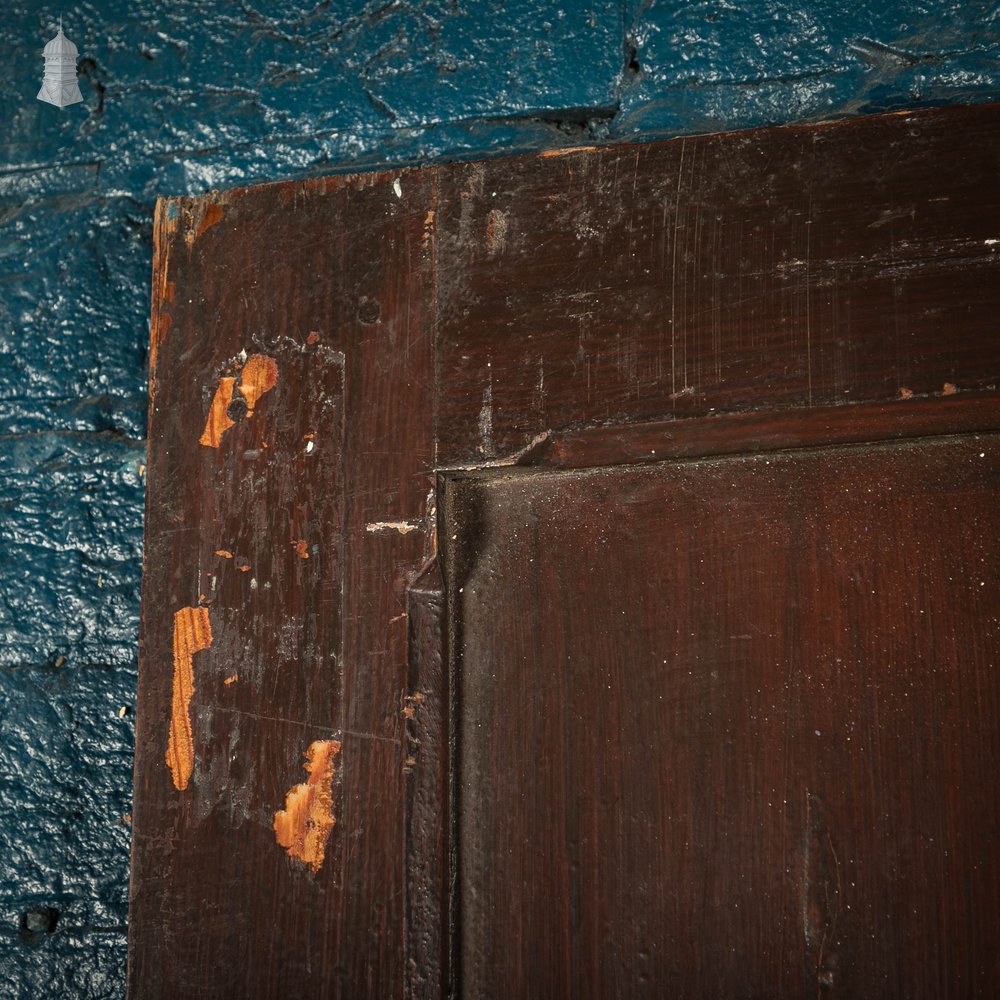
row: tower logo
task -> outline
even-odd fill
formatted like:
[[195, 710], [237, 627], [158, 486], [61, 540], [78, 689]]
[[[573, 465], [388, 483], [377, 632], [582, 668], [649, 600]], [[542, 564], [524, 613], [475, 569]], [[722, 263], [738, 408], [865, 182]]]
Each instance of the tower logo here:
[[44, 46], [45, 69], [42, 86], [37, 96], [38, 100], [44, 101], [59, 107], [65, 107], [83, 100], [78, 84], [77, 73], [78, 47], [64, 36], [62, 29], [62, 20], [60, 16], [58, 34]]

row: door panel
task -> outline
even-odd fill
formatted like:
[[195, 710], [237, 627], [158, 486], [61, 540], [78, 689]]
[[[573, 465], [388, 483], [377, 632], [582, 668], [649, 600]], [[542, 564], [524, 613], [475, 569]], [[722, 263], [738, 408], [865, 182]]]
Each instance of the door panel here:
[[445, 517], [458, 694], [459, 938], [464, 995], [472, 997], [800, 997], [810, 995], [908, 997], [968, 996], [996, 982], [1000, 902], [996, 796], [985, 794], [1000, 767], [997, 588], [1000, 547], [993, 525], [1000, 466], [995, 437], [805, 451], [573, 473], [528, 473], [456, 480], [449, 488]]

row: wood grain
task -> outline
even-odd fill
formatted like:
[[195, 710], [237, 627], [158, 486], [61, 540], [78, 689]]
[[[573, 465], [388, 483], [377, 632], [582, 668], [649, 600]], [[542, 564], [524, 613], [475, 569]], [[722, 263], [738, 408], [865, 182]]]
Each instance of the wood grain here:
[[996, 500], [1000, 486], [1000, 437], [951, 439], [706, 460], [576, 473], [514, 472], [455, 480], [448, 490], [449, 598], [458, 627], [459, 906], [463, 995], [475, 997], [960, 997], [989, 995], [1000, 971], [993, 941], [1000, 930], [1000, 867], [994, 847], [1000, 812], [992, 777], [1000, 766], [1000, 694]]
[[[1000, 875], [992, 858], [997, 818], [996, 545], [997, 318], [1000, 312], [1000, 105], [918, 111], [837, 123], [301, 181], [158, 203], [153, 282], [148, 483], [134, 806], [128, 979], [132, 1000], [171, 998], [728, 995], [882, 997], [985, 995], [1000, 976], [994, 957]], [[166, 763], [175, 699], [175, 613], [208, 616], [212, 634], [180, 681], [185, 753]], [[275, 833], [276, 814], [318, 824]]]
[[[150, 415], [149, 481], [133, 840], [129, 986], [132, 997], [272, 997], [326, 995], [393, 996], [402, 993], [404, 742], [400, 704], [407, 687], [405, 585], [424, 560], [424, 532], [368, 533], [369, 522], [422, 519], [429, 485], [423, 474], [432, 460], [431, 423], [414, 419], [433, 379], [432, 342], [423, 325], [429, 306], [409, 290], [433, 265], [424, 240], [420, 186], [413, 180], [411, 205], [401, 205], [388, 179], [362, 178], [319, 186], [273, 187], [213, 196], [218, 221], [199, 235], [205, 202], [161, 201], [157, 220], [160, 287], [177, 291], [154, 302], [158, 337]], [[290, 788], [302, 779], [303, 756], [316, 741], [340, 742], [330, 809], [336, 820], [318, 870], [287, 855], [272, 826]], [[196, 655], [197, 685], [191, 698], [192, 774], [186, 790], [177, 791], [164, 761], [172, 692], [173, 613], [177, 608], [201, 606], [212, 616], [213, 646]], [[230, 426], [209, 446], [199, 443], [220, 379], [231, 378], [244, 406], [226, 406]]]
[[[1000, 190], [993, 181], [1000, 167], [996, 106], [906, 113], [846, 122], [707, 136], [546, 157], [466, 164], [450, 170], [437, 208], [440, 338], [439, 459], [448, 466], [514, 454], [537, 434], [585, 425], [875, 401], [942, 392], [946, 382], [963, 391], [998, 384], [995, 290], [1000, 281]], [[488, 240], [489, 219], [500, 212], [506, 220], [502, 250]]]

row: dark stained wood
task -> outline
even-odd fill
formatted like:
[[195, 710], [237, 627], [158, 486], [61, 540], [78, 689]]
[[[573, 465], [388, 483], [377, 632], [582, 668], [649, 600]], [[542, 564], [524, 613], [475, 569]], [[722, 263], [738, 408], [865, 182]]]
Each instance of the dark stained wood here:
[[408, 754], [404, 765], [407, 781], [406, 838], [406, 933], [405, 938], [406, 996], [414, 999], [443, 995], [447, 990], [449, 971], [450, 821], [450, 761], [452, 756], [448, 724], [451, 713], [446, 656], [445, 595], [439, 560], [434, 558], [408, 590], [409, 670], [409, 693], [404, 697]]
[[439, 285], [439, 459], [449, 465], [514, 454], [540, 433], [577, 425], [894, 399], [903, 392], [940, 393], [947, 382], [964, 391], [998, 383], [995, 291], [1000, 279], [1000, 188], [991, 181], [1000, 170], [996, 107], [901, 113], [849, 122], [717, 135], [452, 168], [443, 187], [437, 217], [442, 264]]
[[1000, 259], [1000, 106], [984, 106], [265, 186], [158, 205], [153, 283], [149, 475], [137, 736], [129, 962], [131, 998], [710, 996], [953, 997], [991, 994], [1000, 909], [995, 772], [1000, 759], [997, 561]]
[[[429, 484], [423, 474], [433, 460], [430, 421], [412, 418], [426, 403], [434, 375], [428, 299], [414, 292], [433, 265], [423, 226], [430, 178], [409, 175], [410, 205], [400, 202], [388, 176], [270, 187], [194, 201], [162, 201], [157, 212], [159, 297], [154, 304], [154, 349], [131, 896], [130, 994], [134, 997], [303, 997], [317, 994], [397, 996], [402, 992], [404, 761], [403, 697], [407, 692], [406, 585], [424, 561], [424, 515]], [[291, 788], [307, 779], [303, 754], [315, 739], [338, 740], [332, 811], [336, 821], [318, 872], [290, 857], [277, 841], [272, 822]], [[173, 616], [178, 607], [207, 605], [213, 628], [212, 647], [194, 656], [194, 772], [188, 789], [177, 791], [164, 761], [171, 705]], [[219, 376], [240, 365], [240, 351], [272, 356], [278, 381], [256, 404], [254, 414], [224, 433], [217, 449], [199, 444]], [[210, 205], [219, 205], [220, 222], [201, 232]], [[416, 526], [402, 534], [392, 522]]]
[[995, 510], [1000, 483], [1000, 437], [991, 435], [570, 473], [501, 473], [452, 481], [446, 505], [450, 602], [462, 634], [454, 657], [458, 680], [461, 952], [464, 995], [472, 997], [960, 997], [989, 995], [1000, 978], [995, 940], [1000, 930], [1000, 805], [992, 779], [1000, 767], [1000, 623], [996, 593], [1000, 552]]
[[969, 396], [902, 400], [890, 402], [790, 410], [776, 410], [657, 422], [601, 426], [547, 436], [518, 457], [516, 464], [574, 468], [653, 463], [667, 459], [777, 450], [812, 445], [846, 444], [970, 432], [1000, 430], [1000, 400], [994, 392]]

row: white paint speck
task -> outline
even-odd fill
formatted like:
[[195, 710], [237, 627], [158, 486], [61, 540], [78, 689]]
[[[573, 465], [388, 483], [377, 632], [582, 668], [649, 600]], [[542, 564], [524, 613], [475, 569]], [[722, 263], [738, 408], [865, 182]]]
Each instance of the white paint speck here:
[[479, 448], [482, 453], [490, 455], [493, 451], [493, 416], [492, 381], [484, 389], [482, 407], [480, 411], [478, 424], [481, 442]]
[[370, 533], [390, 532], [394, 531], [401, 535], [405, 535], [415, 531], [420, 530], [422, 526], [420, 520], [409, 520], [405, 521], [393, 521], [371, 522], [366, 525], [366, 531]]
[[312, 452], [314, 448], [314, 442], [310, 440], [306, 445], [306, 450], [305, 448], [307, 454]]
[[397, 198], [402, 198], [402, 189], [400, 179], [396, 178], [393, 183], [393, 190]]

